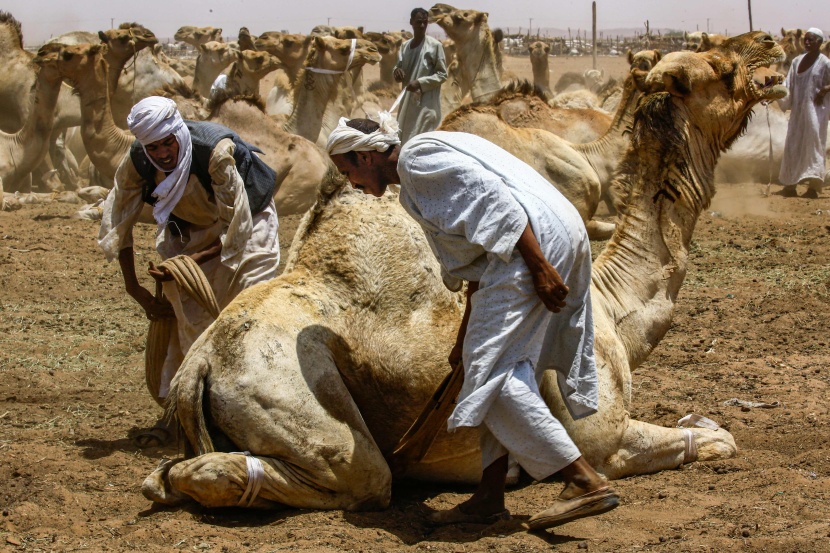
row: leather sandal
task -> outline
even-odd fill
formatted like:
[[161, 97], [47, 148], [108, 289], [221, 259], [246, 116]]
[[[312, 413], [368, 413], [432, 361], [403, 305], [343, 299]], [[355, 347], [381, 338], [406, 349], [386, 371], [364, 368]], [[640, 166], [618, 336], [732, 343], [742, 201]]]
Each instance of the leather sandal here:
[[619, 506], [619, 497], [610, 485], [571, 499], [556, 499], [551, 507], [531, 517], [527, 523], [529, 530], [542, 530], [570, 522], [581, 518], [598, 515], [609, 511]]

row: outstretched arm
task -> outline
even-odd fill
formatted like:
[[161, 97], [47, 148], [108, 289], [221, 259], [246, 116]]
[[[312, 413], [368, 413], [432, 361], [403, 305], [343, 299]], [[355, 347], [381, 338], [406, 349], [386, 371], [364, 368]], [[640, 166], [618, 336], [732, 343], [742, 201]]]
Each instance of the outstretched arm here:
[[175, 317], [170, 302], [160, 302], [145, 288], [139, 284], [135, 268], [134, 255], [134, 251], [132, 247], [126, 247], [119, 251], [118, 259], [124, 280], [127, 293], [137, 301], [145, 311], [146, 316], [150, 320], [161, 318]]
[[543, 253], [529, 223], [528, 223], [518, 241], [516, 245], [531, 273], [536, 291], [548, 310], [556, 313], [566, 305], [565, 300], [569, 290], [555, 268], [548, 262]]

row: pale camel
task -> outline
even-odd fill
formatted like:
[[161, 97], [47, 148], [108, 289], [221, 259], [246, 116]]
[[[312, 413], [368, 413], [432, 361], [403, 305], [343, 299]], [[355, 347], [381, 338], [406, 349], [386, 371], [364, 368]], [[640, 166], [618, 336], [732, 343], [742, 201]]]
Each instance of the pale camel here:
[[551, 94], [549, 61], [550, 45], [541, 41], [537, 41], [529, 44], [529, 53], [533, 76], [533, 84], [546, 94]]
[[221, 96], [210, 103], [211, 112], [208, 120], [222, 124], [237, 131], [243, 140], [260, 147], [263, 151], [263, 160], [278, 173], [274, 198], [279, 216], [305, 213], [315, 201], [318, 187], [334, 169], [327, 155], [322, 149], [303, 137], [287, 132], [273, 119], [264, 112], [264, 106], [249, 98], [232, 97], [228, 100]]
[[362, 27], [341, 26], [317, 25], [311, 31], [310, 35], [315, 36], [329, 36], [340, 39], [359, 39], [364, 38], [363, 35]]
[[60, 45], [44, 45], [33, 60], [37, 75], [33, 90], [29, 94], [29, 101], [32, 105], [28, 118], [18, 133], [10, 134], [0, 131], [0, 191], [16, 192], [28, 186], [30, 172], [46, 157], [50, 141], [50, 137], [55, 119], [54, 114], [61, 87], [62, 79], [57, 70], [57, 57], [60, 50]]
[[268, 114], [289, 116], [294, 108], [293, 100], [294, 92], [294, 86], [312, 45], [313, 37], [299, 34], [288, 34], [271, 31], [263, 33], [255, 40], [256, 50], [265, 51], [277, 57], [282, 64], [282, 68], [277, 71], [274, 85], [267, 95], [266, 102], [266, 109]]
[[278, 59], [269, 53], [252, 50], [242, 50], [236, 52], [236, 60], [231, 64], [228, 74], [226, 88], [229, 95], [234, 96], [239, 95], [260, 97], [260, 82], [264, 76], [278, 69], [281, 65]]
[[[0, 10], [0, 65], [4, 70], [4, 78], [0, 80], [0, 130], [7, 133], [17, 133], [29, 118], [30, 92], [36, 81], [36, 72], [32, 62], [33, 54], [23, 49], [23, 38], [20, 23], [9, 13]], [[78, 174], [73, 169], [75, 160], [60, 145], [63, 141], [58, 139], [68, 127], [80, 124], [80, 106], [77, 97], [67, 84], [61, 87], [55, 112], [54, 134], [50, 144], [49, 155], [38, 168], [38, 174], [47, 176], [53, 175], [55, 167], [60, 174], [60, 179], [68, 188], [76, 188], [78, 184]]]
[[198, 47], [199, 51], [195, 69], [195, 75], [193, 81], [192, 88], [207, 99], [210, 95], [210, 89], [219, 74], [234, 61], [234, 52], [229, 45], [221, 42], [212, 41], [202, 44]]
[[[458, 297], [445, 290], [423, 233], [393, 198], [374, 199], [354, 193], [321, 190], [321, 200], [305, 217], [293, 242], [285, 272], [278, 278], [247, 289], [236, 298], [193, 346], [176, 375], [168, 401], [168, 413], [176, 416], [195, 458], [163, 462], [141, 485], [145, 497], [167, 505], [195, 500], [205, 506], [293, 507], [348, 510], [384, 508], [390, 504], [392, 477], [386, 458], [448, 370], [445, 361], [463, 310]], [[726, 459], [736, 455], [735, 439], [725, 430], [668, 428], [631, 419], [633, 374], [670, 328], [674, 302], [685, 276], [690, 242], [697, 219], [710, 203], [714, 190], [711, 176], [718, 156], [740, 132], [754, 104], [785, 96], [782, 87], [763, 89], [752, 82], [753, 74], [784, 55], [771, 36], [758, 32], [734, 37], [709, 53], [669, 53], [647, 77], [649, 92], [639, 107], [620, 180], [627, 193], [627, 206], [618, 230], [593, 267], [592, 298], [600, 398], [598, 413], [574, 422], [560, 399], [554, 371], [546, 373], [539, 386], [554, 415], [562, 421], [587, 461], [611, 479], [675, 468], [685, 463]], [[409, 468], [408, 476], [433, 481], [477, 482], [481, 474], [477, 432], [464, 430], [451, 434], [442, 431], [423, 461]], [[260, 463], [264, 474], [256, 487], [247, 467]], [[230, 451], [247, 451], [256, 461]]]
[[379, 80], [369, 85], [369, 91], [376, 92], [386, 89], [396, 95], [400, 91], [401, 85], [395, 81], [393, 76], [394, 68], [397, 63], [398, 53], [404, 38], [389, 33], [371, 32], [366, 32], [363, 37], [368, 39], [376, 46], [381, 57], [379, 64]]
[[[303, 69], [294, 88], [293, 111], [284, 124], [285, 130], [302, 136], [323, 147], [329, 134], [337, 124], [340, 117], [351, 113], [356, 104], [349, 70], [358, 70], [368, 63], [374, 64], [380, 62], [380, 55], [374, 45], [370, 41], [362, 39], [357, 40], [351, 65], [347, 67], [352, 45], [351, 40], [328, 37], [315, 36]], [[332, 71], [334, 73], [319, 73], [314, 70]]]
[[[446, 4], [437, 4], [429, 10], [430, 20], [440, 26], [456, 46], [456, 58], [458, 65], [456, 78], [462, 100], [469, 92], [474, 102], [485, 101], [501, 89], [501, 77], [495, 50], [496, 46], [487, 21], [488, 13], [471, 10], [460, 10]], [[442, 113], [447, 114], [460, 105], [452, 105], [448, 101], [446, 106], [442, 104]]]
[[724, 35], [697, 31], [692, 33], [684, 32], [684, 40], [683, 49], [699, 52], [705, 51], [721, 44], [727, 39]]
[[174, 36], [175, 40], [187, 43], [197, 48], [200, 46], [209, 42], [223, 42], [222, 33], [222, 28], [206, 27], [182, 26], [177, 31]]
[[779, 41], [779, 45], [783, 48], [785, 55], [784, 61], [779, 65], [779, 69], [783, 72], [787, 72], [794, 58], [806, 52], [803, 42], [804, 31], [801, 29], [784, 29], [782, 26], [781, 31], [782, 38]]

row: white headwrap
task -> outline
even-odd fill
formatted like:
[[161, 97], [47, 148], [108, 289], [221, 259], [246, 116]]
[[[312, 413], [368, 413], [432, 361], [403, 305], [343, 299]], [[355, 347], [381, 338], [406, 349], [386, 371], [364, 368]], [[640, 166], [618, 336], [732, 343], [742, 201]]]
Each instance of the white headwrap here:
[[396, 119], [388, 112], [383, 111], [378, 113], [380, 128], [372, 133], [367, 134], [346, 125], [348, 119], [340, 118], [338, 125], [329, 136], [327, 142], [327, 151], [329, 155], [337, 155], [352, 151], [373, 151], [386, 152], [390, 146], [400, 144], [399, 129]]
[[[158, 184], [152, 194], [157, 200], [153, 208], [153, 214], [156, 221], [161, 226], [166, 224], [172, 211], [182, 196], [189, 178], [192, 158], [192, 146], [190, 133], [179, 113], [175, 102], [168, 98], [152, 96], [139, 101], [132, 109], [127, 120], [129, 128], [144, 148], [146, 155], [146, 146], [173, 134], [179, 145], [179, 154], [176, 167], [162, 182]], [[156, 164], [152, 157], [148, 154], [148, 158], [157, 169], [164, 172], [164, 169]]]
[[826, 41], [825, 40], [825, 36], [821, 29], [819, 29], [814, 27], [807, 29], [806, 33], [811, 33], [821, 38], [822, 42]]

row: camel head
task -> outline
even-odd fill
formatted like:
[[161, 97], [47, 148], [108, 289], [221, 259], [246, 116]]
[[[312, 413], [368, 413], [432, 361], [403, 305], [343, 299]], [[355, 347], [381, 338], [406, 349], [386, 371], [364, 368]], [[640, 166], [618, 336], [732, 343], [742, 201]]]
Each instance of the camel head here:
[[63, 77], [58, 68], [62, 46], [60, 44], [48, 43], [41, 47], [32, 61], [39, 69], [39, 77], [45, 78], [50, 82], [56, 82], [61, 81]]
[[430, 22], [435, 23], [443, 29], [449, 38], [453, 40], [457, 43], [461, 43], [478, 35], [482, 25], [487, 27], [488, 13], [474, 10], [463, 10], [454, 8], [446, 4], [436, 4], [429, 10]]
[[242, 72], [256, 79], [260, 79], [281, 66], [279, 59], [269, 53], [250, 50], [236, 51], [237, 58], [236, 63]]
[[726, 40], [725, 36], [717, 34], [710, 34], [702, 31], [701, 36], [701, 40], [699, 45], [695, 51], [700, 52], [707, 51], [714, 47], [722, 44]]
[[641, 92], [645, 90], [645, 83], [647, 75], [662, 57], [660, 50], [641, 50], [635, 54], [630, 49], [628, 52], [628, 60], [630, 67], [630, 74], [634, 81], [635, 85]]
[[782, 66], [783, 69], [788, 70], [794, 58], [806, 52], [803, 41], [804, 30], [800, 29], [791, 29], [787, 30], [782, 28], [781, 31], [782, 37], [779, 41], [779, 44], [783, 49], [785, 53], [785, 59]]
[[308, 54], [313, 37], [300, 34], [287, 34], [272, 31], [261, 34], [255, 41], [255, 45], [258, 50], [265, 51], [275, 56], [283, 63], [287, 65], [301, 64]]
[[684, 31], [684, 41], [682, 47], [683, 50], [697, 51], [701, 43], [702, 39], [702, 32], [698, 31], [690, 33]]
[[100, 44], [78, 44], [80, 45], [62, 46], [58, 55], [57, 67], [61, 76], [67, 83], [77, 89], [80, 85], [90, 85], [96, 83], [105, 83], [107, 68], [107, 64], [103, 57], [104, 46]]
[[537, 41], [529, 44], [529, 54], [531, 58], [538, 58], [542, 59], [549, 55], [550, 51], [550, 45], [542, 41]]
[[158, 43], [157, 37], [149, 30], [142, 26], [134, 24], [123, 24], [117, 29], [112, 29], [105, 31], [99, 31], [98, 35], [102, 43], [106, 44], [109, 50], [114, 54], [119, 57], [123, 56], [127, 59], [139, 51], [145, 48], [150, 47]]
[[183, 26], [175, 33], [174, 38], [178, 41], [182, 41], [197, 47], [210, 41], [222, 42], [222, 28]]
[[241, 27], [238, 34], [238, 40], [239, 50], [257, 50], [254, 40], [247, 27]]
[[347, 66], [351, 50], [352, 41], [348, 39], [339, 39], [332, 37], [315, 36], [312, 51], [309, 55], [308, 64], [318, 68], [339, 71], [343, 71], [360, 67], [366, 64], [375, 64], [380, 62], [381, 58], [377, 48], [371, 41], [363, 39], [357, 40], [351, 65]]
[[[784, 52], [771, 36], [764, 32], [750, 32], [725, 40], [723, 44], [705, 52], [697, 53], [682, 51], [668, 54], [659, 61], [646, 78], [647, 95], [641, 100], [636, 118], [647, 116], [653, 126], [667, 121], [666, 116], [680, 110], [682, 116], [670, 115], [668, 120], [681, 120], [685, 129], [695, 129], [706, 134], [703, 140], [710, 140], [722, 153], [742, 133], [748, 121], [751, 109], [760, 102], [766, 102], [786, 97], [787, 91], [782, 84], [783, 76], [769, 69], [770, 65], [783, 59]], [[665, 136], [677, 136], [677, 129], [666, 128]]]
[[396, 55], [402, 42], [402, 38], [386, 33], [372, 32], [364, 32], [364, 38], [371, 41], [377, 47], [378, 51], [382, 56], [386, 56], [392, 54]]
[[199, 46], [199, 56], [202, 57], [212, 65], [222, 65], [226, 66], [233, 62], [233, 51], [229, 45], [223, 42], [211, 41]]

